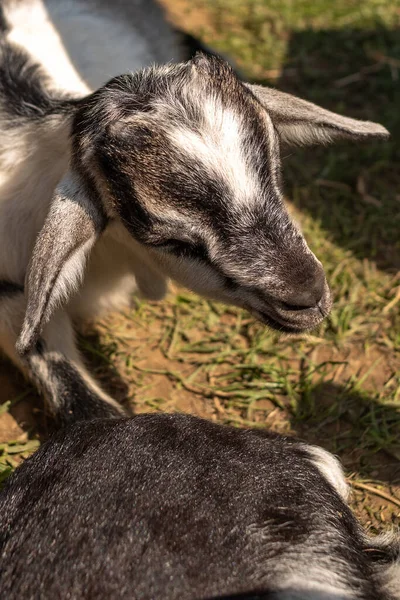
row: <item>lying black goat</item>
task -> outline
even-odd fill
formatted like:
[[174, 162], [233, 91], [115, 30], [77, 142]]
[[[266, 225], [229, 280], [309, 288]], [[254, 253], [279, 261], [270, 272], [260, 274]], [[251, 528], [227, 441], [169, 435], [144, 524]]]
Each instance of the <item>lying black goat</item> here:
[[185, 415], [147, 414], [128, 419], [81, 422], [58, 434], [15, 471], [0, 496], [0, 594], [3, 600], [48, 599], [96, 599], [185, 600], [212, 598], [261, 598], [271, 600], [391, 600], [400, 598], [400, 541], [398, 537], [368, 538], [347, 506], [347, 487], [338, 461], [325, 450], [268, 432], [235, 429]]

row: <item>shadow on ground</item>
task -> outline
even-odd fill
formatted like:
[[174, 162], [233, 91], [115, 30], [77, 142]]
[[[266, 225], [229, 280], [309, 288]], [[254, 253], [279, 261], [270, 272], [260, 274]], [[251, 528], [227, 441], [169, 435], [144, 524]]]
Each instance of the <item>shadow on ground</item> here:
[[379, 268], [393, 273], [400, 268], [400, 110], [400, 31], [379, 27], [373, 30], [344, 28], [336, 30], [307, 30], [291, 33], [286, 57], [280, 78], [272, 83], [280, 89], [295, 94], [348, 116], [382, 123], [391, 133], [391, 141], [358, 144], [342, 143], [331, 148], [319, 148], [296, 150], [284, 162], [288, 196], [302, 212], [306, 211], [314, 218], [318, 219], [335, 244], [351, 251], [358, 258], [375, 260]]
[[400, 485], [400, 406], [379, 403], [370, 395], [349, 389], [345, 386], [329, 382], [319, 384], [309, 389], [300, 396], [291, 423], [298, 436], [310, 443], [318, 444], [339, 456], [346, 470], [350, 472], [355, 471], [362, 477], [372, 477], [391, 485]]

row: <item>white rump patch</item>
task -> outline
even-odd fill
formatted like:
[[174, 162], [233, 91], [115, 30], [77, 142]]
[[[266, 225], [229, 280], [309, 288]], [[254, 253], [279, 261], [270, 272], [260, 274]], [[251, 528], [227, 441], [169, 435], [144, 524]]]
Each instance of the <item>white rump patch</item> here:
[[241, 204], [247, 204], [252, 201], [256, 201], [261, 192], [255, 170], [252, 164], [249, 150], [252, 144], [251, 140], [246, 139], [246, 130], [241, 116], [232, 110], [225, 108], [218, 100], [207, 98], [201, 106], [203, 120], [201, 131], [195, 132], [182, 127], [177, 127], [168, 132], [169, 138], [194, 160], [202, 163], [205, 169], [221, 178], [228, 185], [232, 192], [232, 201]]
[[312, 463], [318, 468], [321, 473], [346, 502], [349, 496], [349, 486], [347, 485], [341, 464], [338, 459], [329, 452], [322, 448], [317, 446], [312, 446], [306, 445], [305, 447], [310, 456]]

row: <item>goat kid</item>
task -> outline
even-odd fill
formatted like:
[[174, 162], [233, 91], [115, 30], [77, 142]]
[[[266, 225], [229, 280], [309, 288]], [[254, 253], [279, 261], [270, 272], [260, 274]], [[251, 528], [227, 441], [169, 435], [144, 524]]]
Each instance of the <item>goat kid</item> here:
[[[32, 379], [47, 398], [49, 411], [62, 422], [86, 417], [119, 415], [122, 410], [93, 380], [84, 367], [74, 341], [71, 322], [128, 305], [134, 290], [153, 300], [164, 297], [168, 277], [205, 296], [245, 308], [266, 324], [281, 331], [298, 332], [317, 326], [330, 310], [331, 299], [323, 268], [288, 215], [282, 200], [280, 145], [325, 143], [343, 138], [359, 140], [386, 137], [389, 133], [380, 125], [343, 117], [281, 92], [241, 82], [224, 60], [202, 54], [186, 62], [142, 69], [151, 62], [181, 61], [185, 55], [179, 40], [154, 3], [147, 0], [1, 0], [0, 12], [0, 347]], [[118, 75], [128, 69], [138, 69], [134, 74]]]
[[261, 598], [272, 600], [400, 600], [400, 536], [367, 537], [347, 505], [348, 490], [339, 462], [326, 450], [262, 430], [243, 430], [211, 423], [188, 415], [150, 414], [127, 419], [106, 419], [76, 423], [45, 444], [11, 476], [0, 496], [0, 588], [6, 600], [95, 598], [189, 600], [204, 598]]

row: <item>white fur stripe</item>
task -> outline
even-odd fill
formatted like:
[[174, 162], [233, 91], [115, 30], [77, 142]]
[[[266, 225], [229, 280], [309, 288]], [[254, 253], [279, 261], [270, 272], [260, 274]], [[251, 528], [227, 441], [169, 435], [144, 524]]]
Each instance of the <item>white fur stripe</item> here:
[[6, 19], [10, 26], [10, 30], [7, 35], [7, 39], [25, 49], [45, 70], [57, 88], [84, 94], [88, 93], [90, 90], [81, 78], [71, 62], [60, 37], [50, 18], [42, 0], [34, 0], [29, 2], [6, 4], [4, 8]]
[[349, 495], [349, 488], [345, 480], [345, 479], [342, 467], [338, 459], [329, 452], [322, 448], [317, 446], [306, 446], [306, 449], [309, 454], [314, 465], [319, 469], [321, 473], [340, 495], [346, 502]]
[[222, 105], [219, 101], [209, 98], [204, 103], [202, 107], [202, 119], [201, 130], [197, 132], [192, 131], [183, 127], [176, 127], [168, 132], [170, 139], [195, 161], [199, 161], [207, 170], [222, 179], [228, 186], [232, 193], [232, 203], [241, 205], [256, 202], [261, 192], [256, 172], [246, 151], [246, 143], [252, 143], [246, 140], [246, 130], [240, 115]]

